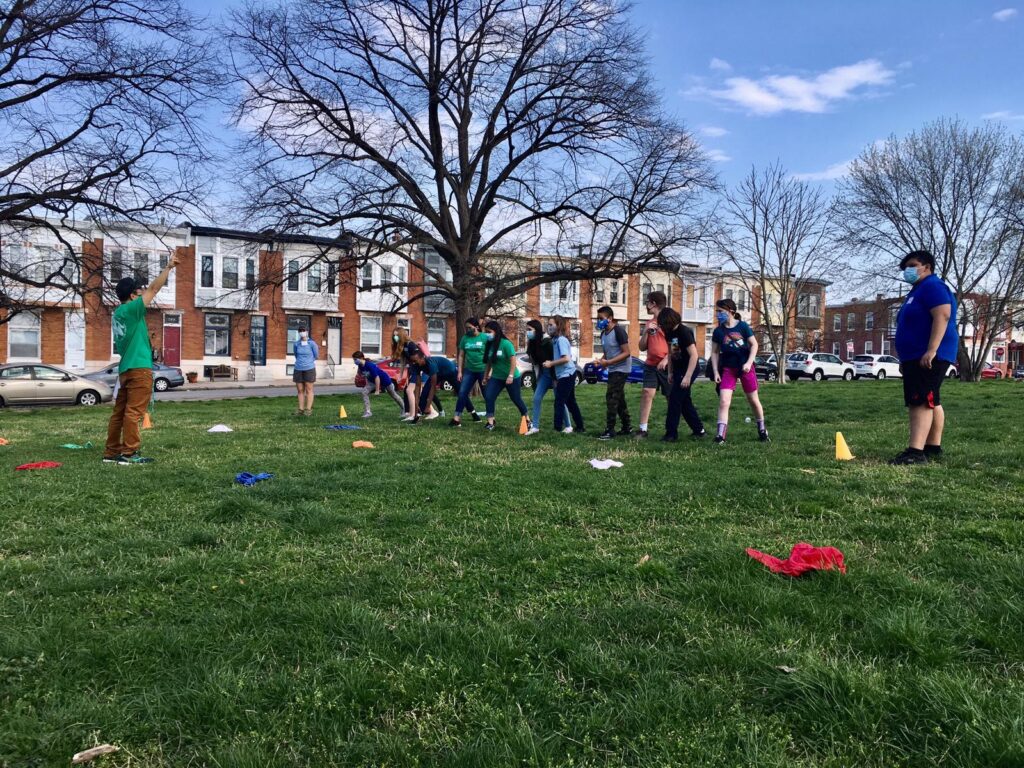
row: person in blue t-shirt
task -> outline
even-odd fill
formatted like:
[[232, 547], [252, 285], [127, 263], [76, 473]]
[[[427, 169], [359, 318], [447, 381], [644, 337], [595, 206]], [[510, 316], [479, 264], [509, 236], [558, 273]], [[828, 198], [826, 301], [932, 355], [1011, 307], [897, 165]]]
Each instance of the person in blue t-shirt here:
[[908, 448], [889, 462], [896, 465], [922, 464], [942, 456], [941, 438], [944, 426], [944, 413], [940, 398], [940, 388], [949, 367], [957, 358], [959, 343], [957, 331], [957, 301], [951, 289], [934, 273], [935, 259], [930, 252], [922, 250], [909, 253], [900, 262], [904, 280], [913, 285], [898, 313], [895, 344], [903, 379], [904, 403], [909, 410], [910, 436]]
[[[410, 378], [415, 380], [415, 401], [419, 410], [411, 423], [419, 423], [421, 414], [426, 414], [422, 419], [429, 420], [445, 415], [438, 393], [444, 383], [449, 383], [454, 391], [459, 388], [457, 364], [444, 356], [426, 356], [421, 348], [409, 349]], [[464, 401], [467, 408], [471, 411], [476, 410], [468, 396]], [[432, 402], [434, 410], [427, 412]]]
[[575, 390], [575, 363], [573, 362], [571, 344], [569, 338], [569, 323], [564, 317], [557, 315], [549, 319], [546, 329], [553, 342], [553, 359], [543, 362], [543, 368], [554, 370], [555, 380], [555, 398], [554, 429], [567, 434], [573, 433], [573, 425], [563, 422], [567, 408], [576, 426], [575, 431], [582, 434], [585, 430], [583, 418], [576, 401]]
[[310, 339], [306, 327], [299, 327], [298, 332], [298, 337], [293, 346], [293, 353], [295, 360], [293, 368], [293, 381], [296, 385], [298, 397], [298, 405], [295, 415], [311, 416], [314, 398], [314, 384], [316, 380], [316, 363], [319, 357], [319, 348], [315, 341]]
[[403, 400], [397, 393], [394, 382], [388, 374], [374, 363], [366, 359], [363, 352], [357, 350], [352, 356], [358, 372], [365, 380], [365, 384], [362, 389], [364, 408], [363, 418], [370, 418], [372, 414], [370, 402], [370, 394], [386, 392], [398, 406], [401, 416], [405, 416], [405, 408]]
[[759, 438], [763, 442], [770, 442], [766, 427], [763, 407], [760, 401], [754, 362], [758, 349], [758, 343], [753, 331], [747, 323], [743, 322], [733, 299], [726, 298], [715, 302], [715, 315], [718, 325], [713, 332], [711, 364], [715, 382], [720, 385], [717, 431], [714, 443], [721, 445], [725, 443], [731, 402], [737, 384], [741, 385], [756, 422]]

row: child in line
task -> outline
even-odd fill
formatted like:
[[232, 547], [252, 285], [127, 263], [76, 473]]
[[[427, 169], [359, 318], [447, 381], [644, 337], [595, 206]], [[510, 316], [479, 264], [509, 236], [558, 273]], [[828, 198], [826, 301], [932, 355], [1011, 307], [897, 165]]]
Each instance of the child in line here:
[[758, 396], [758, 385], [754, 364], [759, 345], [750, 326], [742, 321], [733, 299], [723, 299], [716, 302], [716, 318], [719, 324], [712, 336], [712, 364], [716, 383], [720, 384], [720, 399], [718, 413], [716, 444], [725, 444], [730, 405], [737, 382], [741, 384], [756, 421], [759, 437], [762, 442], [770, 442], [766, 429], [763, 409]]
[[394, 382], [389, 375], [374, 363], [366, 359], [363, 351], [356, 351], [352, 356], [358, 371], [365, 379], [366, 383], [362, 391], [364, 406], [363, 418], [370, 418], [372, 413], [369, 394], [386, 392], [398, 406], [401, 416], [405, 416], [404, 402], [397, 392]]
[[583, 417], [577, 404], [575, 394], [575, 365], [572, 358], [571, 344], [568, 337], [569, 329], [568, 320], [557, 314], [548, 320], [547, 331], [553, 340], [553, 360], [543, 362], [544, 368], [553, 370], [555, 374], [555, 395], [554, 428], [566, 434], [573, 434], [573, 425], [564, 422], [566, 407], [576, 425], [575, 432], [585, 433]]

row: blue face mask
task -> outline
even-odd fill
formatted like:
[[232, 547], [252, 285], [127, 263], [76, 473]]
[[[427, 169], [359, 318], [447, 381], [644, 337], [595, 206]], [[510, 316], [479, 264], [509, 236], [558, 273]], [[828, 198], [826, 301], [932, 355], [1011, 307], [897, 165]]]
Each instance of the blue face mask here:
[[716, 318], [721, 325], [727, 323], [730, 318], [730, 313], [723, 311], [717, 311], [716, 314]]
[[532, 330], [530, 330], [526, 332], [526, 337], [528, 341], [532, 341], [535, 337], [535, 332]]
[[487, 332], [486, 334], [485, 332], [485, 336], [489, 341], [494, 339], [495, 337], [495, 333], [491, 332]]
[[919, 278], [917, 267], [906, 267], [903, 271], [903, 277], [904, 281], [910, 284], [913, 284], [917, 282]]
[[601, 318], [597, 321], [596, 326], [597, 329], [602, 331], [608, 328], [609, 324], [609, 320]]

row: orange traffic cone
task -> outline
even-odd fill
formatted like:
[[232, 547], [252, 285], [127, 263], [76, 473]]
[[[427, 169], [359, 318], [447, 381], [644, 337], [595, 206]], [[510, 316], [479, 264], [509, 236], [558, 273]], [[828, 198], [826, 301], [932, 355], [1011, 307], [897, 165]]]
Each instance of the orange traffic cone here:
[[519, 435], [526, 435], [529, 425], [529, 421], [526, 415], [522, 416], [519, 428]]
[[151, 419], [149, 411], [145, 412], [143, 417], [141, 429], [145, 430], [154, 428]]
[[841, 432], [836, 432], [836, 460], [843, 461], [853, 460], [855, 458], [845, 440]]

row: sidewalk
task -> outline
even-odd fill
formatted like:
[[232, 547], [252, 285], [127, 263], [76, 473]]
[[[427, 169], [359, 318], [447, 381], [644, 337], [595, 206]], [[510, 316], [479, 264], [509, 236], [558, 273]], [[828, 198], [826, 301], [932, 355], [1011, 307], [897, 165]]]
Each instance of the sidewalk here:
[[[200, 380], [193, 384], [187, 382], [181, 387], [177, 388], [178, 391], [226, 390], [243, 389], [255, 389], [281, 387], [293, 388], [296, 386], [289, 377], [279, 379], [267, 379], [255, 381], [242, 380], [234, 381], [218, 381], [212, 382]], [[353, 381], [339, 378], [332, 379], [324, 378], [317, 381], [315, 386], [353, 386]]]

